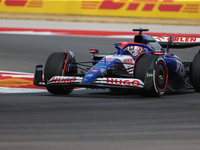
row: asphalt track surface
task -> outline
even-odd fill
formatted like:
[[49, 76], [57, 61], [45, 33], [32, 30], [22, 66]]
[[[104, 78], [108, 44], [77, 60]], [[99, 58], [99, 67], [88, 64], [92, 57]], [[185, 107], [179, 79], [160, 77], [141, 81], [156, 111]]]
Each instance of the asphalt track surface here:
[[[104, 149], [109, 150], [192, 150], [200, 150], [200, 94], [193, 91], [171, 94], [167, 94], [159, 98], [144, 98], [139, 95], [111, 95], [108, 90], [77, 90], [66, 96], [58, 96], [50, 94], [46, 92], [39, 93], [13, 94], [0, 94], [0, 149], [3, 150], [56, 150], [100, 150]], [[1, 70], [18, 71], [34, 73], [36, 64], [44, 64], [47, 58], [52, 52], [61, 51], [64, 49], [72, 50], [75, 54], [77, 60], [88, 60], [91, 56], [88, 52], [88, 48], [96, 48], [102, 51], [113, 51], [112, 44], [117, 41], [131, 41], [131, 39], [118, 39], [90, 37], [45, 36], [15, 35], [6, 35], [0, 34], [0, 58]], [[178, 54], [183, 61], [191, 61], [194, 56], [198, 51], [199, 47], [194, 49], [178, 50], [171, 50], [172, 53]]]

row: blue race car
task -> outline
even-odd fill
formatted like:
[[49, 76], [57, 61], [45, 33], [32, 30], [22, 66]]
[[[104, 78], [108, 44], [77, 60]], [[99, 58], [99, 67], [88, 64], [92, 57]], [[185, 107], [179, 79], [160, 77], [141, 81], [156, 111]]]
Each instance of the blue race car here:
[[133, 29], [133, 31], [137, 31], [140, 33], [134, 37], [134, 42], [118, 42], [114, 44], [116, 52], [107, 55], [98, 53], [99, 51], [95, 49], [88, 50], [93, 54], [91, 61], [76, 61], [75, 58], [74, 53], [68, 50], [61, 52], [52, 53], [47, 59], [44, 70], [44, 79], [42, 78], [43, 74], [43, 65], [37, 65], [34, 78], [34, 84], [37, 86], [45, 86], [50, 93], [55, 94], [68, 94], [72, 92], [74, 88], [78, 87], [95, 88], [109, 88], [111, 92], [128, 91], [140, 94], [143, 96], [158, 97], [168, 91], [175, 92], [185, 89], [189, 89], [193, 88], [196, 92], [200, 92], [200, 68], [199, 70], [200, 62], [200, 53], [196, 54], [192, 62], [182, 62], [178, 56], [169, 53], [169, 48], [186, 48], [200, 45], [199, 43], [173, 43], [174, 37], [170, 37], [167, 42], [158, 42], [151, 36], [142, 34], [143, 31], [148, 31], [148, 29]]

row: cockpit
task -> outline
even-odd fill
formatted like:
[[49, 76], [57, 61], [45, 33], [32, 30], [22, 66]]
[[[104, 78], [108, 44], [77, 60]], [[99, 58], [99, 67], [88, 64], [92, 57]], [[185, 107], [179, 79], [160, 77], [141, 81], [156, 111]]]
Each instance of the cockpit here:
[[142, 35], [143, 30], [144, 31], [148, 31], [148, 29], [133, 29], [133, 31], [139, 31], [139, 34], [134, 36], [134, 42], [118, 42], [114, 44], [114, 45], [117, 50], [117, 55], [129, 55], [136, 56], [141, 53], [146, 52], [164, 52], [164, 50], [163, 48], [152, 36], [148, 35]]
[[119, 49], [118, 50], [116, 54], [119, 55], [129, 55], [136, 56], [141, 53], [145, 52], [149, 52], [153, 50], [154, 49], [152, 49], [148, 46], [143, 44], [132, 42], [118, 42], [114, 44], [115, 48]]
[[126, 47], [125, 46], [124, 51], [126, 51], [128, 55], [136, 56], [141, 53], [147, 50], [144, 50], [146, 49], [141, 46], [137, 46], [131, 45]]

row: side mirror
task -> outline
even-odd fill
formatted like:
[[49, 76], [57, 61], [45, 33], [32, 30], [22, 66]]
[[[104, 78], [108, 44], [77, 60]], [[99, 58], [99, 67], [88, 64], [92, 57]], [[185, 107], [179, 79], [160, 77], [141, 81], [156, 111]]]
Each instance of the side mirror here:
[[99, 53], [99, 50], [95, 49], [89, 49], [89, 52], [95, 54]]

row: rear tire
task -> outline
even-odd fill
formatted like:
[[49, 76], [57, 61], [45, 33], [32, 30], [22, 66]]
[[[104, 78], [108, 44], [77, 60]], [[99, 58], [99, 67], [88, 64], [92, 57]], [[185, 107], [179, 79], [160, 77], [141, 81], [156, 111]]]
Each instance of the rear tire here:
[[200, 92], [200, 53], [196, 54], [194, 58], [192, 63], [191, 74], [191, 80], [193, 87], [196, 92]]
[[[49, 80], [54, 76], [62, 76], [63, 74], [63, 70], [67, 55], [67, 53], [59, 52], [55, 52], [57, 53], [52, 53], [48, 58], [45, 65], [44, 74], [44, 78], [45, 82], [49, 82], [47, 81]], [[53, 94], [70, 94], [73, 90], [73, 88], [66, 87], [60, 86], [48, 86], [46, 87], [49, 92]]]
[[146, 73], [146, 69], [153, 69], [153, 76], [151, 77], [152, 79], [149, 87], [145, 86], [144, 90], [141, 95], [145, 97], [159, 97], [164, 94], [167, 84], [168, 77], [168, 73], [167, 66], [163, 58], [161, 57], [156, 56], [152, 55], [144, 55], [136, 62], [135, 71], [134, 70], [135, 75], [134, 78], [139, 79], [143, 81], [145, 81]]

